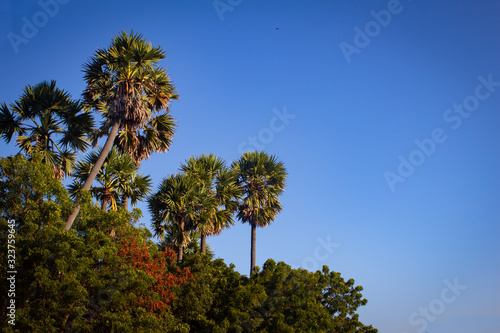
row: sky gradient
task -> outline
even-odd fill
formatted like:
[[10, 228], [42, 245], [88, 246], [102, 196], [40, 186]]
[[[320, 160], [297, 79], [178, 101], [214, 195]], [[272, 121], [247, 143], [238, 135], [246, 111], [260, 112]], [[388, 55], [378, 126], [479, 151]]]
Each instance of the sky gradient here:
[[[432, 1], [428, 0], [374, 1], [260, 1], [240, 0], [200, 1], [66, 1], [0, 1], [0, 100], [10, 104], [19, 97], [25, 85], [53, 79], [77, 99], [84, 88], [81, 67], [97, 48], [107, 47], [117, 32], [134, 30], [165, 50], [167, 57], [162, 61], [181, 97], [170, 106], [178, 125], [170, 153], [155, 155], [141, 165], [141, 172], [152, 176], [155, 191], [164, 177], [177, 171], [181, 162], [194, 155], [213, 153], [232, 163], [244, 150], [262, 149], [281, 158], [289, 173], [281, 214], [269, 227], [257, 230], [257, 266], [261, 266], [268, 258], [316, 271], [324, 265], [363, 286], [368, 304], [359, 310], [361, 321], [388, 333], [416, 332], [443, 333], [498, 333], [500, 321], [500, 1]], [[250, 226], [239, 223], [219, 236], [207, 238], [217, 257], [235, 265], [239, 272], [248, 275], [250, 256]], [[1, 156], [17, 153], [17, 146], [0, 142]], [[149, 225], [147, 206], [141, 203], [144, 224]]]

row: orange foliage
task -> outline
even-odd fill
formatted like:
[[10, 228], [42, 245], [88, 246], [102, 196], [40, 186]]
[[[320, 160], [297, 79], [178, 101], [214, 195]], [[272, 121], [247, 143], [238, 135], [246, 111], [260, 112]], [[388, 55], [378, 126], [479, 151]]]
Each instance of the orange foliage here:
[[169, 249], [151, 256], [145, 242], [140, 246], [134, 237], [124, 241], [117, 255], [122, 258], [129, 264], [136, 268], [141, 270], [156, 280], [149, 288], [149, 291], [158, 294], [160, 300], [154, 300], [151, 295], [140, 295], [135, 301], [135, 305], [139, 306], [150, 312], [160, 311], [164, 311], [169, 303], [174, 299], [174, 295], [171, 289], [173, 286], [178, 285], [193, 277], [187, 268], [181, 270], [177, 267], [174, 272], [170, 272], [175, 261], [175, 252]]

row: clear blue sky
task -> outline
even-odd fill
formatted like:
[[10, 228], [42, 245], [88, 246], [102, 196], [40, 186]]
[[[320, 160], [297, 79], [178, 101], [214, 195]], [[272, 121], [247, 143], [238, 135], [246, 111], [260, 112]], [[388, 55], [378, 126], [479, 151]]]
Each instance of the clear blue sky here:
[[[282, 198], [284, 209], [272, 226], [257, 231], [257, 265], [261, 266], [267, 258], [312, 269], [325, 265], [362, 285], [368, 304], [359, 311], [361, 320], [389, 333], [426, 331], [430, 333], [498, 333], [500, 325], [500, 1], [392, 1], [280, 1], [220, 0], [216, 9], [212, 1], [72, 1], [43, 9], [37, 1], [0, 1], [0, 71], [0, 101], [11, 102], [17, 99], [25, 85], [53, 79], [76, 98], [84, 88], [81, 67], [98, 47], [106, 47], [118, 31], [134, 29], [168, 53], [163, 63], [182, 97], [171, 106], [178, 125], [171, 151], [151, 158], [142, 165], [141, 172], [152, 176], [155, 186], [189, 156], [212, 152], [231, 162], [239, 157], [242, 149], [251, 149], [250, 137], [267, 152], [278, 155], [289, 171], [286, 192]], [[207, 239], [217, 255], [246, 275], [249, 269], [250, 227], [239, 223], [219, 236]], [[16, 153], [17, 147], [1, 142], [2, 155]], [[146, 205], [142, 204], [144, 223], [150, 224]], [[30, 24], [38, 24], [38, 31], [28, 29]]]

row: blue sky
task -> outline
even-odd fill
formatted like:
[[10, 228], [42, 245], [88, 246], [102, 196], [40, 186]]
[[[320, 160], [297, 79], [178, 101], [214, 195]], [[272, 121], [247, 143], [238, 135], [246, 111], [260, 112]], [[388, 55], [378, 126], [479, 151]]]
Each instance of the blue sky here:
[[[156, 186], [190, 156], [212, 152], [230, 163], [252, 146], [277, 155], [286, 164], [289, 174], [282, 201], [284, 210], [272, 225], [257, 231], [257, 265], [261, 266], [267, 258], [315, 270], [324, 265], [363, 286], [368, 305], [359, 310], [361, 321], [379, 328], [380, 332], [471, 332], [496, 333], [500, 327], [500, 22], [500, 1], [393, 1], [261, 1], [239, 0], [201, 1], [62, 1], [48, 7], [35, 1], [3, 0], [0, 4], [0, 69], [2, 73], [0, 101], [10, 103], [17, 99], [25, 85], [52, 79], [77, 98], [84, 88], [81, 67], [97, 48], [108, 46], [112, 37], [122, 30], [140, 32], [155, 45], [160, 45], [168, 54], [162, 65], [167, 68], [181, 97], [170, 107], [178, 125], [171, 151], [144, 162], [140, 172], [151, 175]], [[235, 264], [240, 273], [249, 273], [250, 226], [239, 224], [208, 241], [218, 257]], [[18, 152], [14, 144], [1, 143], [2, 156]], [[141, 205], [145, 225], [150, 223], [145, 203]]]

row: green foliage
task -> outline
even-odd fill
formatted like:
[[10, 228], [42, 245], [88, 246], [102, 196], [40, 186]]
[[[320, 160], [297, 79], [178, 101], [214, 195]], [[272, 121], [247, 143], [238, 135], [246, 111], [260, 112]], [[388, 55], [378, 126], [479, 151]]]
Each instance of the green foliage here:
[[[136, 210], [131, 214], [122, 209], [105, 212], [91, 202], [88, 192], [82, 202], [82, 214], [71, 231], [62, 230], [66, 216], [71, 211], [71, 202], [65, 189], [60, 182], [50, 177], [52, 170], [36, 154], [30, 162], [21, 156], [0, 159], [0, 242], [7, 244], [8, 220], [15, 220], [16, 262], [16, 326], [4, 324], [3, 332], [287, 332], [301, 332], [376, 333], [376, 329], [359, 322], [356, 310], [367, 302], [361, 295], [362, 287], [354, 285], [353, 279], [346, 281], [338, 273], [329, 271], [328, 266], [314, 273], [301, 269], [294, 269], [282, 262], [276, 263], [270, 259], [250, 277], [242, 275], [219, 259], [213, 260], [211, 255], [200, 255], [197, 248], [187, 251], [184, 260], [177, 266], [174, 252], [151, 242], [149, 229], [133, 226], [140, 213]], [[6, 318], [7, 285], [0, 284], [0, 302], [2, 318]], [[6, 251], [0, 251], [0, 266], [7, 267]], [[110, 230], [116, 230], [115, 236], [110, 236]]]
[[68, 212], [71, 207], [71, 202], [68, 198], [65, 189], [59, 181], [51, 177], [52, 173], [52, 168], [44, 163], [40, 154], [35, 154], [31, 161], [27, 161], [23, 156], [19, 155], [0, 159], [0, 201], [2, 217], [9, 219], [16, 218], [16, 227], [22, 231], [26, 226], [36, 221], [42, 226], [48, 223], [48, 221], [60, 219], [61, 215]]
[[[11, 284], [0, 284], [0, 313], [4, 319], [2, 332], [300, 332], [374, 333], [378, 330], [360, 323], [356, 310], [368, 302], [361, 295], [362, 288], [326, 267], [314, 273], [268, 259], [261, 270], [255, 266], [255, 229], [270, 224], [282, 209], [279, 197], [284, 191], [287, 172], [283, 163], [264, 152], [246, 152], [228, 168], [223, 160], [211, 154], [190, 158], [181, 167], [182, 172], [165, 178], [158, 191], [148, 199], [155, 236], [164, 237], [161, 244], [153, 244], [149, 229], [135, 225], [141, 214], [140, 210], [127, 211], [128, 200], [133, 204], [149, 193], [151, 179], [137, 174], [140, 162], [155, 152], [169, 151], [176, 124], [169, 112], [170, 101], [178, 98], [176, 90], [165, 70], [158, 63], [166, 57], [164, 51], [133, 32], [116, 35], [108, 48], [97, 50], [84, 66], [85, 89], [82, 103], [56, 87], [55, 81], [26, 86], [22, 96], [13, 104], [0, 103], [0, 136], [8, 143], [17, 133], [17, 144], [28, 159], [20, 155], [0, 159], [0, 244], [15, 244], [15, 266], [7, 251], [0, 251], [0, 265], [15, 272], [15, 290], [10, 290]], [[251, 277], [242, 275], [219, 259], [215, 259], [209, 247], [203, 256], [206, 235], [216, 235], [233, 223], [234, 212], [243, 223], [249, 223], [252, 228], [251, 259]], [[99, 138], [109, 136], [101, 152], [90, 153], [74, 173], [76, 180], [70, 188], [72, 196], [78, 198], [73, 206], [65, 187], [56, 179], [72, 173], [77, 151], [86, 151], [89, 135], [95, 147]], [[7, 306], [14, 299], [16, 311], [15, 326], [7, 324]], [[105, 118], [100, 128], [95, 130], [90, 110], [99, 111]], [[103, 210], [91, 201], [91, 193], [101, 201]], [[89, 190], [96, 176], [101, 186]], [[114, 209], [106, 213], [108, 202]]]
[[303, 269], [294, 269], [282, 262], [276, 264], [271, 258], [266, 262], [262, 270], [258, 270], [249, 278], [236, 272], [233, 265], [228, 266], [220, 259], [210, 261], [207, 257], [198, 255], [186, 255], [182, 265], [188, 267], [194, 278], [181, 286], [174, 303], [174, 315], [190, 326], [192, 332], [324, 332], [351, 333], [358, 332], [373, 333], [378, 331], [370, 326], [366, 326], [359, 322], [356, 309], [367, 302], [361, 295], [362, 287], [355, 286], [352, 279], [345, 282], [339, 273], [329, 271], [328, 267], [324, 266], [322, 271], [313, 273]]
[[[171, 251], [161, 252], [149, 239], [151, 232], [133, 226], [135, 216], [122, 210], [105, 213], [87, 199], [82, 205], [81, 218], [76, 221], [74, 230], [63, 231], [64, 220], [71, 210], [71, 201], [61, 183], [51, 177], [52, 170], [36, 156], [30, 161], [21, 156], [1, 159], [0, 192], [0, 243], [7, 244], [8, 220], [15, 220], [16, 270], [16, 326], [6, 326], [5, 331], [24, 332], [97, 332], [168, 331], [172, 328], [187, 326], [173, 317], [167, 309], [172, 300], [174, 287], [183, 281], [189, 274], [174, 267], [173, 260], [174, 255]], [[6, 319], [7, 285], [0, 284], [1, 297], [0, 302], [2, 318]], [[7, 267], [6, 251], [0, 251], [0, 266]], [[109, 236], [111, 230], [116, 230], [116, 237]], [[142, 267], [138, 262], [148, 264]], [[139, 300], [144, 306], [137, 306]], [[133, 247], [129, 244], [140, 244]]]

